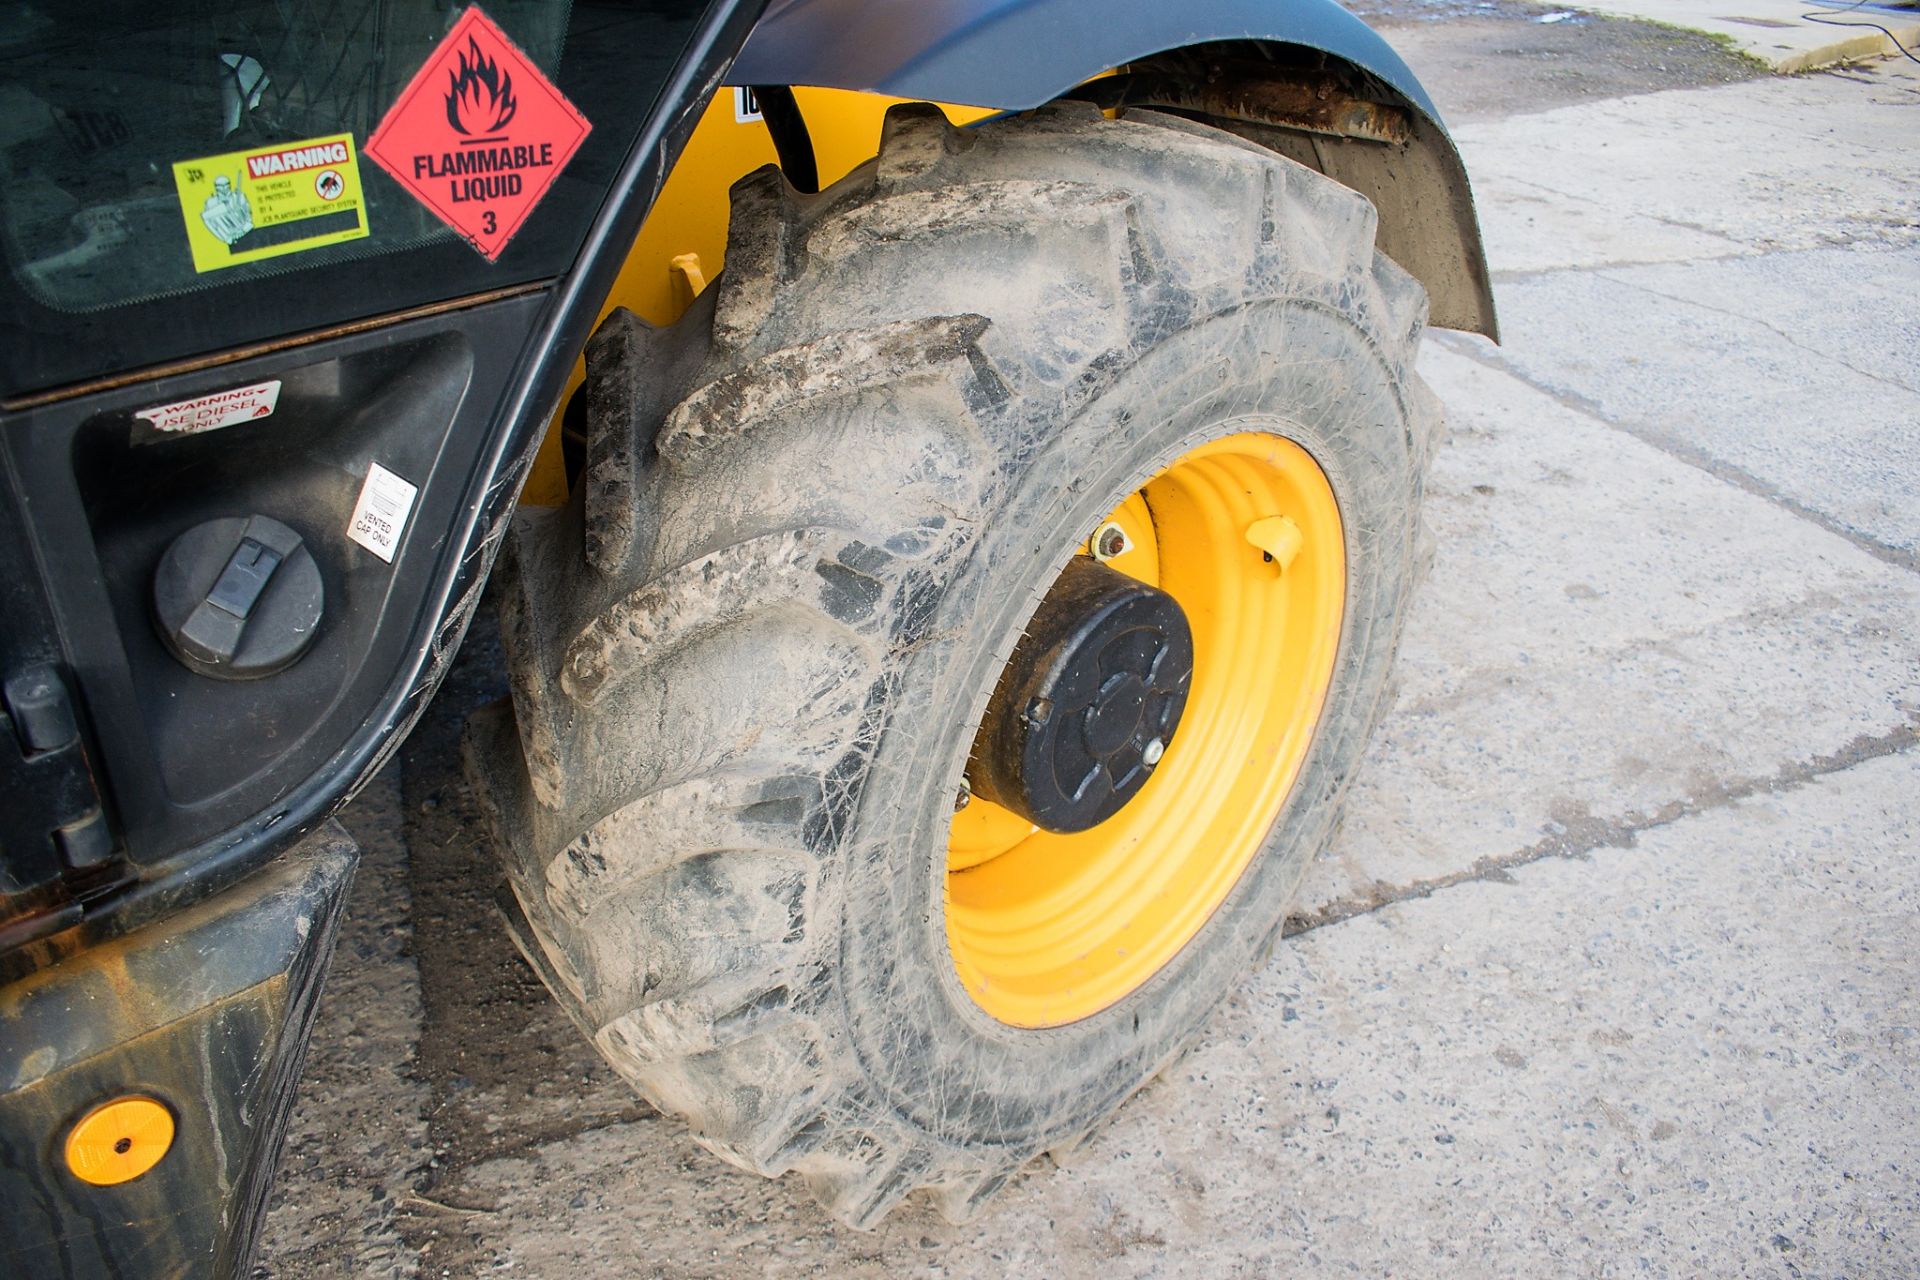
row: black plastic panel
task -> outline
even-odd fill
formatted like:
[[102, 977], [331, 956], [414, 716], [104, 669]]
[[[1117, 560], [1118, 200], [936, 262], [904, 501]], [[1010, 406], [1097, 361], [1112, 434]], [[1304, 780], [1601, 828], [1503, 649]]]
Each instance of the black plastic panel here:
[[[717, 1], [709, 9], [625, 158], [572, 269], [555, 281], [393, 317], [357, 332], [287, 337], [280, 348], [24, 406], [0, 417], [0, 602], [0, 657], [53, 664], [71, 690], [113, 836], [113, 855], [21, 894], [0, 893], [0, 985], [232, 887], [320, 824], [384, 764], [419, 717], [465, 632], [546, 423], [642, 221], [761, 5]], [[334, 608], [317, 643], [297, 664], [246, 689], [201, 687], [167, 655], [146, 608], [146, 575], [180, 529], [222, 513], [258, 511], [310, 534]], [[345, 502], [375, 459], [419, 485], [417, 504], [391, 567], [364, 562], [341, 534]], [[138, 410], [278, 378], [287, 398], [271, 417], [164, 444], [134, 425]], [[617, 75], [617, 42], [593, 46]]]
[[[255, 814], [327, 764], [371, 718], [416, 639], [421, 603], [444, 558], [461, 553], [447, 539], [476, 481], [495, 412], [544, 296], [529, 295], [305, 348], [295, 361], [281, 355], [35, 411], [9, 432], [4, 445], [30, 499], [48, 584], [98, 731], [98, 751], [117, 803], [126, 849], [135, 863], [153, 861]], [[152, 620], [151, 583], [160, 556], [179, 533], [206, 519], [259, 513], [297, 530], [320, 566], [328, 600], [318, 639], [298, 663], [269, 679], [232, 683], [192, 673], [167, 651]], [[157, 442], [136, 410], [270, 379], [283, 384], [271, 417]], [[354, 502], [373, 462], [413, 483], [419, 491], [392, 565], [345, 536]]]
[[[232, 893], [31, 980], [0, 989], [0, 1252], [10, 1277], [115, 1278], [242, 1276], [266, 1203], [324, 973], [359, 853], [342, 829], [329, 824]], [[83, 1184], [66, 1164], [65, 1142], [75, 1122], [99, 1104], [129, 1094], [152, 1098], [174, 1114], [176, 1133], [159, 1163], [148, 1173], [115, 1186]]]

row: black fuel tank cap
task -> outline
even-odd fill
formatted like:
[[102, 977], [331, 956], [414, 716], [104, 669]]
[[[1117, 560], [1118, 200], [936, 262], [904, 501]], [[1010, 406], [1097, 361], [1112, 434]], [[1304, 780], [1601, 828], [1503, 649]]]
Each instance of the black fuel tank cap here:
[[273, 518], [257, 515], [210, 520], [185, 531], [167, 548], [154, 574], [153, 601], [159, 632], [169, 651], [190, 670], [208, 677], [233, 680], [255, 679], [275, 674], [300, 659], [317, 635], [324, 605], [324, 585], [317, 565], [297, 532]]

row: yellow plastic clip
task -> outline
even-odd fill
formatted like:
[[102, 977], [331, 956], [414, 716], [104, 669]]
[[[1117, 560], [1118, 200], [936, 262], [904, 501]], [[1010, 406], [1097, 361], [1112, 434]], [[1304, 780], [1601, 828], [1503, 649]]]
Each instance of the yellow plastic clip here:
[[707, 282], [700, 256], [697, 252], [689, 252], [670, 257], [668, 265], [673, 277], [674, 290], [682, 310], [707, 287]]
[[1303, 546], [1303, 535], [1299, 527], [1291, 518], [1284, 516], [1271, 516], [1256, 521], [1247, 528], [1245, 535], [1247, 542], [1261, 550], [1283, 571], [1288, 568]]

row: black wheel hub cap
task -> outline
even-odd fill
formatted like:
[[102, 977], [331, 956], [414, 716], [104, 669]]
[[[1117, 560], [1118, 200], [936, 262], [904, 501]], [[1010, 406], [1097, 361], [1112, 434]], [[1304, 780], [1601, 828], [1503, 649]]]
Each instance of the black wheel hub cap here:
[[968, 776], [972, 791], [1050, 831], [1064, 833], [1088, 830], [1118, 812], [1145, 785], [1176, 730], [1190, 689], [1194, 658], [1192, 636], [1184, 613], [1172, 596], [1091, 559], [1076, 557], [1043, 601], [1001, 677], [973, 747]]

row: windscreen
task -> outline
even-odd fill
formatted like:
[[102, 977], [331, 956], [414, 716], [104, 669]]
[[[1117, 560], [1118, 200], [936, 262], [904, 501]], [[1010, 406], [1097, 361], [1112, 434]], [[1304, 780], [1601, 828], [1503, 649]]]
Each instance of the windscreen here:
[[0, 0], [0, 242], [8, 278], [0, 372], [9, 396], [551, 276], [566, 269], [643, 120], [705, 7], [705, 0], [496, 0], [476, 6], [433, 0]]

